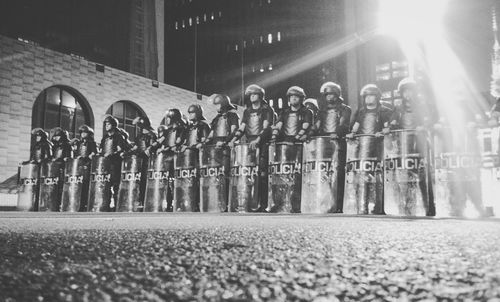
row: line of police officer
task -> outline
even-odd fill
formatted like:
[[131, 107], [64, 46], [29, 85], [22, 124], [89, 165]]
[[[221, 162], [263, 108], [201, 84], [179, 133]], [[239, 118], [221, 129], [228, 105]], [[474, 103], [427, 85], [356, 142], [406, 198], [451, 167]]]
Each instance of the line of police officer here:
[[[481, 189], [486, 190], [499, 181], [498, 127], [479, 129], [470, 127], [452, 130], [441, 123], [431, 129], [432, 115], [428, 107], [417, 98], [417, 84], [409, 78], [400, 81], [398, 89], [403, 101], [395, 105], [382, 102], [380, 89], [372, 83], [363, 87], [360, 94], [361, 103], [351, 122], [351, 110], [341, 97], [341, 86], [332, 82], [324, 83], [319, 90], [324, 98], [320, 104], [314, 99], [307, 99], [304, 90], [296, 85], [286, 91], [289, 105], [278, 117], [266, 101], [264, 88], [254, 85], [248, 86], [244, 94], [250, 99], [241, 121], [229, 97], [217, 93], [209, 98], [219, 111], [211, 124], [207, 123], [200, 105], [191, 105], [188, 109], [189, 121], [185, 121], [178, 109], [167, 110], [165, 125], [159, 125], [157, 135], [146, 117], [138, 117], [133, 121], [141, 130], [133, 143], [129, 142], [127, 133], [118, 127], [118, 122], [112, 115], [104, 118], [105, 134], [97, 151], [92, 129], [87, 126], [79, 127], [80, 139], [69, 141], [66, 131], [56, 127], [50, 143], [46, 132], [38, 128], [32, 131], [35, 138], [30, 160], [20, 166], [19, 210], [155, 212], [163, 211], [242, 212], [257, 212], [383, 214], [414, 216], [463, 216], [467, 198], [471, 200], [481, 215], [486, 215]], [[481, 154], [486, 154], [488, 165], [484, 166]], [[495, 201], [486, 201], [491, 206], [499, 206]]]

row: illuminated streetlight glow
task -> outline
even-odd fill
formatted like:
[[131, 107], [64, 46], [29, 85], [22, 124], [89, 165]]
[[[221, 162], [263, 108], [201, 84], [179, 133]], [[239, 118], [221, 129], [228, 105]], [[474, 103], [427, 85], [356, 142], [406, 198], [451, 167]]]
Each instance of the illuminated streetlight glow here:
[[[435, 99], [435, 103], [441, 123], [446, 123], [452, 130], [453, 150], [461, 151], [466, 141], [465, 128], [473, 121], [476, 113], [480, 112], [484, 113], [488, 108], [488, 102], [481, 93], [480, 89], [474, 85], [458, 56], [449, 44], [443, 30], [443, 18], [447, 9], [453, 9], [448, 4], [449, 0], [379, 0], [379, 8], [377, 33], [394, 37], [398, 42], [408, 62], [410, 76], [415, 77], [415, 70], [417, 65], [426, 74]], [[473, 218], [479, 214], [469, 203], [464, 210], [464, 216]]]

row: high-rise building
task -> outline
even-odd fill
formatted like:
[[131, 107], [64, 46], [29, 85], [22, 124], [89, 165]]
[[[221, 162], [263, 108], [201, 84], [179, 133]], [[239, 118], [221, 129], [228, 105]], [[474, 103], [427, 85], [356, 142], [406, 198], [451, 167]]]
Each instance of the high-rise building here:
[[213, 1], [199, 0], [167, 0], [165, 4], [165, 25], [166, 29], [165, 58], [166, 82], [207, 95], [217, 92], [227, 93], [238, 104], [243, 104], [243, 92], [245, 87], [253, 83], [261, 85], [266, 89], [267, 98], [277, 108], [281, 97], [285, 107], [284, 96], [289, 86], [298, 85], [304, 88], [309, 95], [317, 96], [322, 82], [330, 80], [346, 85], [344, 55], [336, 56], [320, 53], [314, 55], [315, 51], [329, 45], [344, 36], [343, 1], [321, 0], [308, 1], [290, 0], [217, 0]]

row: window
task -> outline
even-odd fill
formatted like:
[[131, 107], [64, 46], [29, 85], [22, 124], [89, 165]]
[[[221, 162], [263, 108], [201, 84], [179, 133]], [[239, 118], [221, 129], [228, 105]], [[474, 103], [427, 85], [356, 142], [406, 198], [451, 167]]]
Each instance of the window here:
[[268, 35], [268, 43], [271, 44], [272, 44], [273, 40], [273, 37], [271, 33], [269, 34]]
[[119, 127], [124, 129], [128, 132], [129, 136], [129, 140], [133, 141], [138, 133], [138, 130], [136, 126], [132, 124], [134, 119], [139, 116], [146, 116], [144, 112], [140, 107], [133, 103], [129, 101], [118, 101], [113, 104], [105, 113], [111, 115], [118, 119]]
[[60, 127], [69, 132], [69, 137], [74, 138], [78, 128], [85, 124], [93, 128], [93, 119], [91, 111], [83, 97], [71, 89], [63, 86], [54, 86], [44, 90], [37, 98], [33, 106], [32, 123], [32, 128], [39, 127], [50, 133], [50, 130], [56, 127]]

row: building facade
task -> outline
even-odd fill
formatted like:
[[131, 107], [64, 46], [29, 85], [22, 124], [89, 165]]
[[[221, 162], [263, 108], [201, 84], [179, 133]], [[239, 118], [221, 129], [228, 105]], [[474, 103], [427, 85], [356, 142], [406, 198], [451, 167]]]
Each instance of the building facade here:
[[[125, 128], [133, 139], [136, 129], [131, 122], [137, 116], [148, 116], [154, 127], [158, 126], [164, 117], [165, 111], [170, 108], [179, 108], [184, 114], [190, 104], [202, 104], [208, 120], [215, 116], [215, 109], [206, 102], [206, 97], [199, 94], [89, 61], [76, 56], [61, 53], [38, 46], [31, 42], [0, 36], [0, 182], [16, 176], [19, 162], [29, 159], [31, 139], [31, 129], [41, 127], [47, 130], [57, 126], [63, 127], [73, 135], [78, 126], [85, 123], [94, 128], [97, 142], [103, 135], [103, 118], [108, 112], [119, 118], [120, 126]], [[5, 187], [1, 193], [16, 192]]]

